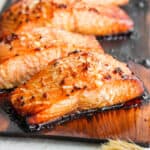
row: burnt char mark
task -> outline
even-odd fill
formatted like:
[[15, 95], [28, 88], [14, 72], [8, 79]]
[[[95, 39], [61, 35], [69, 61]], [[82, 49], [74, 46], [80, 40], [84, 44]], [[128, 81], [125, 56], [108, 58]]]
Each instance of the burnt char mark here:
[[138, 107], [142, 105], [143, 104], [142, 100], [138, 99], [137, 99], [124, 103], [115, 105], [106, 107], [93, 109], [81, 111], [79, 110], [74, 113], [65, 115], [57, 119], [52, 121], [53, 122], [48, 122], [43, 124], [33, 125], [29, 125], [26, 121], [26, 123], [28, 126], [28, 131], [31, 132], [40, 132], [38, 131], [45, 129], [43, 130], [49, 129], [47, 130], [51, 130], [58, 125], [60, 125], [72, 120], [79, 119], [85, 117], [88, 119], [89, 117], [89, 119], [94, 115], [98, 113], [112, 110], [127, 109], [133, 108], [134, 107]]
[[24, 99], [24, 98], [22, 95], [21, 97], [17, 98], [17, 100], [19, 103], [22, 108], [25, 104]]
[[40, 51], [42, 49], [38, 47], [33, 50], [35, 51]]
[[67, 9], [67, 5], [63, 4], [64, 3], [60, 4], [53, 2], [51, 2], [52, 6], [54, 6], [59, 9]]
[[31, 99], [35, 99], [35, 98], [34, 94], [31, 98]]
[[129, 77], [128, 75], [127, 75], [121, 75], [121, 78], [125, 80], [130, 78]]
[[21, 95], [20, 100], [23, 100], [25, 98], [22, 96]]
[[58, 61], [57, 61], [55, 61], [53, 65], [54, 65], [55, 68], [59, 63]]
[[4, 42], [7, 44], [11, 44], [12, 41], [18, 39], [19, 38], [17, 34], [12, 33], [12, 34], [9, 35], [4, 38]]
[[0, 94], [7, 94], [13, 91], [15, 89], [7, 89], [9, 90], [4, 89], [0, 89]]
[[84, 72], [88, 71], [88, 70], [90, 66], [91, 65], [87, 62], [88, 63], [83, 63], [82, 66], [82, 71]]
[[68, 52], [68, 56], [74, 54], [76, 54], [82, 51], [79, 50], [75, 50], [73, 51], [69, 53]]
[[98, 10], [94, 8], [89, 8], [88, 11], [93, 12], [97, 14], [99, 14]]
[[65, 79], [62, 79], [59, 84], [61, 86], [63, 86], [65, 83]]
[[90, 53], [86, 52], [84, 52], [80, 54], [82, 55], [80, 56], [86, 57], [90, 56]]
[[44, 93], [43, 96], [43, 98], [47, 98], [48, 97], [47, 93]]
[[25, 20], [26, 23], [30, 22], [30, 20], [31, 19], [27, 18]]
[[133, 33], [133, 30], [132, 30], [130, 31], [129, 31], [125, 33], [121, 33], [112, 35], [104, 36], [99, 36], [96, 38], [100, 41], [113, 41], [120, 40], [124, 40], [131, 37]]
[[23, 107], [25, 104], [25, 102], [23, 101], [19, 104]]
[[113, 74], [117, 74], [122, 75], [123, 72], [120, 67], [118, 67], [114, 69]]
[[79, 87], [75, 85], [74, 87], [73, 85], [73, 88], [71, 92], [72, 93], [73, 93], [80, 90], [85, 89], [88, 87], [86, 85], [82, 87]]
[[68, 6], [64, 4], [60, 4], [56, 6], [61, 9], [66, 9], [67, 7]]
[[111, 75], [107, 74], [109, 75], [104, 76], [104, 80], [111, 80], [112, 76], [111, 78]]
[[16, 57], [21, 55], [19, 55], [19, 54], [15, 54]]
[[26, 6], [25, 11], [28, 12], [29, 10], [29, 6]]
[[75, 86], [74, 85], [73, 91], [77, 91], [83, 89], [81, 87]]
[[0, 36], [0, 42], [4, 41], [3, 40], [2, 36], [1, 38]]
[[10, 102], [5, 101], [5, 105], [4, 109], [9, 115], [11, 120], [17, 123], [17, 124], [20, 128], [26, 132], [38, 132], [42, 130], [48, 130], [52, 129], [58, 125], [60, 125], [66, 123], [66, 122], [81, 118], [83, 117], [90, 118], [94, 115], [98, 113], [112, 110], [125, 109], [129, 109], [135, 107], [140, 107], [140, 106], [150, 102], [144, 99], [140, 98], [124, 103], [115, 105], [106, 107], [93, 109], [81, 111], [79, 110], [71, 114], [67, 114], [50, 122], [45, 123], [41, 124], [32, 125], [28, 124], [27, 119], [30, 116], [22, 117], [19, 115], [18, 114], [10, 103]]

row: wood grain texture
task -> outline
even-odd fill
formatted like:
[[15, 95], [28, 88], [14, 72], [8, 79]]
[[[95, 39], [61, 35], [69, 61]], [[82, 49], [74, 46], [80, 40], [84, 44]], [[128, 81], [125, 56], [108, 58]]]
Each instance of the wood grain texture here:
[[150, 102], [149, 104], [141, 106], [136, 108], [126, 109], [114, 110], [101, 113], [99, 113], [90, 118], [84, 118], [72, 121], [65, 124], [57, 127], [53, 130], [48, 132], [47, 131], [43, 134], [46, 135], [57, 135], [75, 137], [85, 138], [104, 139], [109, 139], [107, 138], [116, 139], [130, 140], [132, 141], [142, 143], [150, 143]]

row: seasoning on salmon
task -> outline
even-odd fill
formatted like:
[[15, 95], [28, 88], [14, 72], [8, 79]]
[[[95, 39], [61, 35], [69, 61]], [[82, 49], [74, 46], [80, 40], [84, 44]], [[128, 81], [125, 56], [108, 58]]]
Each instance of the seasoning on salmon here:
[[89, 4], [102, 5], [125, 5], [129, 3], [129, 0], [80, 0], [82, 1]]
[[55, 59], [66, 56], [70, 52], [78, 51], [78, 49], [82, 50], [83, 51], [95, 51], [100, 53], [102, 52], [98, 49], [95, 49], [91, 50], [91, 48], [81, 48], [73, 46], [64, 45], [60, 45], [58, 46], [52, 46], [48, 48], [41, 50], [34, 49], [33, 51], [20, 55], [21, 56], [17, 55], [4, 61], [0, 64], [0, 89], [8, 89], [16, 87], [21, 84], [26, 82], [28, 80], [35, 74], [47, 66], [48, 64], [49, 63]]
[[72, 4], [66, 4], [55, 3], [50, 0], [40, 0], [34, 1], [28, 0], [26, 1], [19, 1], [15, 3], [7, 10], [0, 16], [0, 39], [9, 34], [18, 32], [17, 31], [17, 30], [21, 30], [26, 24], [35, 23], [38, 27], [38, 25], [42, 25], [43, 26], [48, 25], [51, 27], [62, 29], [69, 31], [76, 32], [84, 34], [91, 34], [98, 35], [102, 36], [115, 34], [124, 33], [131, 31], [133, 28], [133, 22], [129, 16], [120, 8], [116, 6], [110, 5], [101, 5], [89, 4], [81, 2], [76, 2]]
[[27, 54], [28, 52], [35, 51], [41, 51], [48, 48], [53, 47], [56, 45], [61, 45], [62, 43], [68, 45], [68, 47], [72, 47], [71, 46], [75, 47], [79, 49], [99, 49], [100, 51], [104, 51], [103, 50], [99, 43], [94, 36], [82, 35], [77, 33], [73, 33], [66, 31], [58, 29], [51, 28], [49, 27], [45, 27], [41, 26], [37, 27], [36, 24], [29, 24], [25, 26], [24, 26], [23, 30], [19, 31], [18, 32], [14, 34], [14, 33], [8, 35], [0, 41], [0, 63], [1, 63], [5, 60], [11, 59], [11, 58], [15, 56], [19, 56], [23, 54]]
[[[78, 1], [79, 2], [83, 2], [88, 4], [103, 5], [124, 5], [128, 4], [129, 0], [51, 0], [51, 2], [60, 3], [66, 4], [70, 4], [74, 3]], [[21, 0], [24, 1], [32, 2], [34, 0]], [[20, 0], [13, 0], [13, 2], [22, 1]]]
[[73, 113], [79, 110], [87, 110], [95, 108], [99, 108], [116, 104], [131, 100], [142, 95], [144, 90], [143, 85], [139, 79], [135, 77], [125, 64], [116, 60], [112, 57], [106, 54], [102, 54], [94, 52], [71, 52], [67, 57], [61, 58], [50, 63], [46, 68], [35, 75], [25, 84], [20, 86], [12, 92], [10, 98], [12, 105], [19, 115], [27, 118], [27, 123], [31, 125], [39, 124], [44, 123], [51, 122], [58, 119], [64, 115]]

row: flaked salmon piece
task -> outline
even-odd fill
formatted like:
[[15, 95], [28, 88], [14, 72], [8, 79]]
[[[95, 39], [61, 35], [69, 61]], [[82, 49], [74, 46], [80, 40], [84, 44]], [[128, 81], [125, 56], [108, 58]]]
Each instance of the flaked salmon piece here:
[[41, 70], [49, 64], [47, 63], [49, 63], [55, 59], [66, 56], [71, 52], [80, 50], [85, 51], [95, 51], [101, 53], [103, 52], [98, 48], [98, 49], [85, 48], [81, 47], [78, 46], [78, 47], [72, 45], [60, 44], [51, 46], [53, 45], [47, 45], [47, 47], [42, 49], [33, 49], [29, 51], [31, 52], [22, 52], [21, 55], [12, 56], [11, 58], [7, 59], [1, 61], [0, 66], [0, 89], [8, 89], [13, 88], [21, 84], [26, 82], [28, 80], [35, 74]]
[[114, 59], [114, 58], [106, 54], [102, 54], [94, 52], [71, 52], [67, 57], [61, 58], [50, 63], [46, 68], [35, 75], [25, 84], [20, 86], [11, 93], [10, 99], [13, 106], [16, 110], [21, 116], [27, 117], [27, 123], [31, 125], [54, 121], [64, 115], [73, 113], [79, 111], [108, 106], [120, 103], [130, 100], [142, 95], [143, 91], [144, 91], [143, 86], [140, 80], [136, 78], [128, 68], [127, 65]]
[[28, 1], [19, 1], [11, 6], [10, 7], [10, 8], [3, 13], [2, 14], [0, 18], [0, 38], [7, 35], [11, 33], [15, 33], [22, 28], [25, 24], [29, 24], [33, 22], [37, 25], [44, 25], [42, 26], [48, 25], [51, 27], [62, 29], [69, 31], [81, 33], [86, 34], [91, 34], [103, 36], [108, 35], [123, 33], [125, 33], [133, 29], [133, 22], [129, 16], [120, 8], [116, 6], [106, 6], [82, 3], [83, 2], [78, 2], [71, 4], [65, 5], [67, 4], [61, 3], [63, 4], [51, 2], [51, 0], [42, 0], [30, 1], [32, 2]]
[[99, 43], [94, 36], [80, 35], [82, 34], [73, 33], [66, 31], [58, 29], [53, 29], [49, 27], [37, 27], [36, 24], [29, 24], [25, 26], [24, 26], [23, 30], [19, 31], [16, 33], [15, 34], [13, 33], [5, 37], [0, 43], [0, 63], [10, 58], [15, 56], [19, 56], [23, 54], [26, 54], [33, 51], [38, 51], [43, 50], [48, 48], [48, 47], [61, 45], [62, 43], [68, 45], [68, 47], [72, 47], [86, 49], [98, 49], [103, 52], [103, 50]]

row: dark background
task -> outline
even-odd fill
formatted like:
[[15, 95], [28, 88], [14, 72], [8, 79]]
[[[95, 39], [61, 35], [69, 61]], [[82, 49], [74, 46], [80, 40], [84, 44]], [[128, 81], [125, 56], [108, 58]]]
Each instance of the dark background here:
[[132, 58], [142, 59], [149, 58], [150, 58], [150, 0], [130, 0], [130, 4], [127, 6], [122, 9], [124, 9], [128, 12], [129, 16], [133, 19], [135, 24], [135, 28], [133, 32], [130, 37], [127, 37], [127, 38], [123, 40], [105, 41], [101, 41], [101, 43], [105, 49], [108, 53], [115, 53], [119, 58], [119, 59], [123, 60], [128, 56]]

